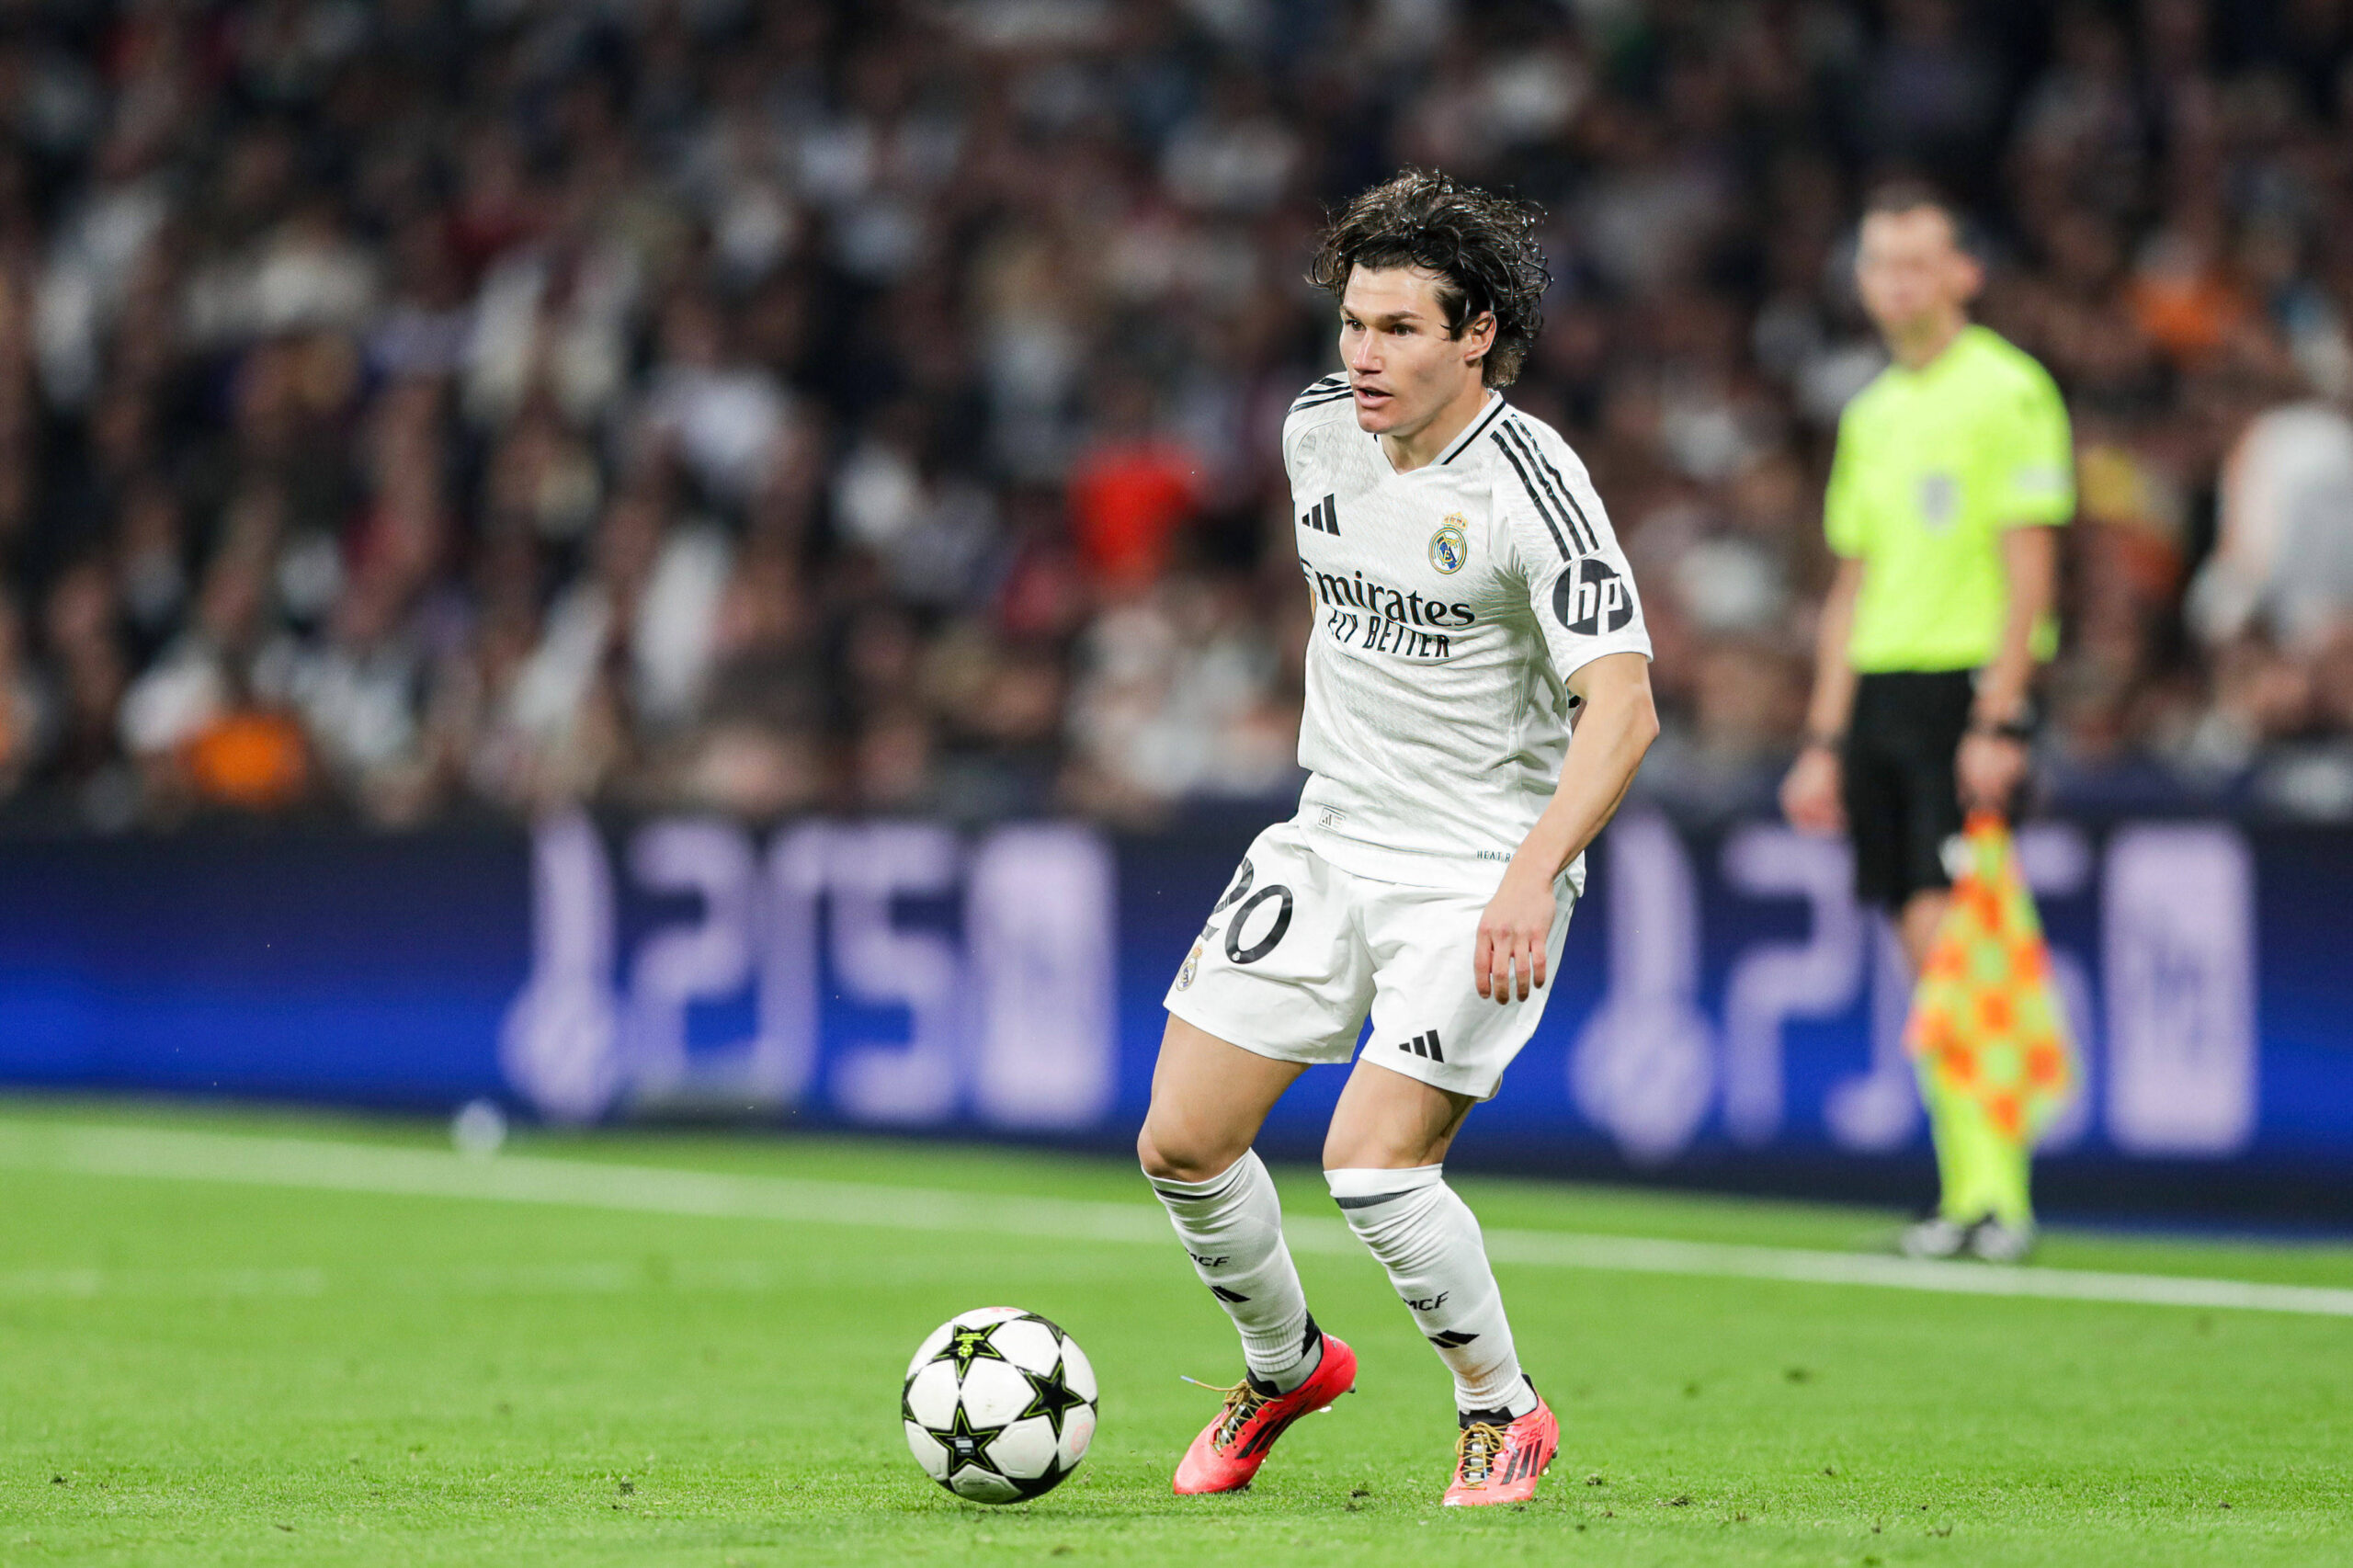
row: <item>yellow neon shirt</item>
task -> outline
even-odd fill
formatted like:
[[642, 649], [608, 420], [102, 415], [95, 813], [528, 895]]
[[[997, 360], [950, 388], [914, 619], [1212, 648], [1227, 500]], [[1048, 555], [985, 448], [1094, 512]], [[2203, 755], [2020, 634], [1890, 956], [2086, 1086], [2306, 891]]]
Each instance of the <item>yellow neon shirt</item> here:
[[[1982, 666], [1995, 654], [2007, 611], [1999, 534], [2009, 527], [2065, 524], [2075, 506], [2069, 421], [2057, 387], [2040, 363], [1989, 329], [1971, 324], [1934, 360], [1918, 371], [1891, 365], [1850, 402], [1841, 418], [1824, 509], [1826, 540], [1835, 553], [1866, 562], [1848, 647], [1849, 663], [1859, 672], [1939, 671]], [[2047, 660], [2056, 649], [2056, 622], [2047, 619], [2034, 636], [2036, 655]]]

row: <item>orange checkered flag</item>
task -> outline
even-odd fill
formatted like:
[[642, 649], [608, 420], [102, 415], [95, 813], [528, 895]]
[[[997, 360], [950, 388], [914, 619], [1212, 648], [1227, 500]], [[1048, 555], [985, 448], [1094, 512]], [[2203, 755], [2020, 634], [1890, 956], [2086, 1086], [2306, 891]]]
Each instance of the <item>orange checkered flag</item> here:
[[1927, 1066], [1938, 1090], [1979, 1105], [1992, 1127], [2004, 1137], [2027, 1147], [2069, 1095], [2076, 1076], [2065, 1011], [2052, 981], [2048, 952], [2035, 907], [2018, 866], [2010, 834], [1999, 815], [1980, 812], [1970, 816], [1963, 839], [1967, 863], [1952, 888], [1952, 901], [1927, 958], [1904, 1035], [1906, 1049]]

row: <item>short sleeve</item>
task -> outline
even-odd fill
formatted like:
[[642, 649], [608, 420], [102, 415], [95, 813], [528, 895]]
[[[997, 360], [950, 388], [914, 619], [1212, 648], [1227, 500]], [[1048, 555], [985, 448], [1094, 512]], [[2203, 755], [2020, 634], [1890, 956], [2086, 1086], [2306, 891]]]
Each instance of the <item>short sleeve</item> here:
[[1824, 506], [1824, 523], [1826, 544], [1835, 555], [1850, 559], [1862, 555], [1866, 547], [1865, 515], [1857, 488], [1855, 475], [1857, 440], [1851, 428], [1851, 415], [1841, 416]]
[[2036, 365], [2030, 377], [2000, 404], [1987, 434], [1985, 459], [1992, 517], [1997, 528], [2064, 524], [2075, 511], [2075, 494], [2070, 423], [2063, 398], [2050, 376]]
[[1329, 422], [1330, 415], [1324, 411], [1338, 403], [1347, 402], [1352, 397], [1345, 374], [1333, 374], [1308, 385], [1290, 404], [1280, 431], [1279, 447], [1287, 475], [1295, 485], [1299, 482], [1305, 435], [1312, 426]]
[[1652, 650], [1634, 575], [1612, 532], [1604, 507], [1581, 463], [1572, 456], [1522, 449], [1530, 466], [1530, 479], [1506, 478], [1499, 487], [1500, 510], [1510, 530], [1511, 548], [1552, 669], [1563, 684], [1586, 664], [1611, 653], [1631, 652], [1650, 658]]

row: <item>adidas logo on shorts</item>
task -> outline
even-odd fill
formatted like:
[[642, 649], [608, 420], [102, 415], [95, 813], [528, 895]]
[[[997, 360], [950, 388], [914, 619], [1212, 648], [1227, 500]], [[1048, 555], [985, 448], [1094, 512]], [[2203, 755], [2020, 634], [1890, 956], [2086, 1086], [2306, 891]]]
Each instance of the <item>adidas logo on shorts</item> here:
[[1398, 1048], [1403, 1051], [1442, 1064], [1444, 1060], [1438, 1031], [1432, 1029], [1415, 1037]]

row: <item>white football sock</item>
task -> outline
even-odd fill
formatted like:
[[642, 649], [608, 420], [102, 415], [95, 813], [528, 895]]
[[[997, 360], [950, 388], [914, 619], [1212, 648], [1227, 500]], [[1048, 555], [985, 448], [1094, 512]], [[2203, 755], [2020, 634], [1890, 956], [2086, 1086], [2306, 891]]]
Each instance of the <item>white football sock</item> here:
[[1282, 1236], [1280, 1204], [1269, 1175], [1255, 1152], [1246, 1152], [1231, 1168], [1207, 1182], [1188, 1183], [1149, 1176], [1200, 1278], [1233, 1320], [1242, 1338], [1246, 1368], [1256, 1381], [1286, 1393], [1304, 1381], [1321, 1361], [1321, 1337], [1313, 1332], [1299, 1276]]
[[1396, 1290], [1453, 1376], [1459, 1412], [1503, 1412], [1515, 1418], [1535, 1409], [1536, 1394], [1521, 1372], [1499, 1290], [1485, 1256], [1481, 1230], [1472, 1211], [1444, 1182], [1442, 1165], [1401, 1169], [1343, 1169], [1325, 1172], [1330, 1189], [1349, 1225], [1386, 1269]]

